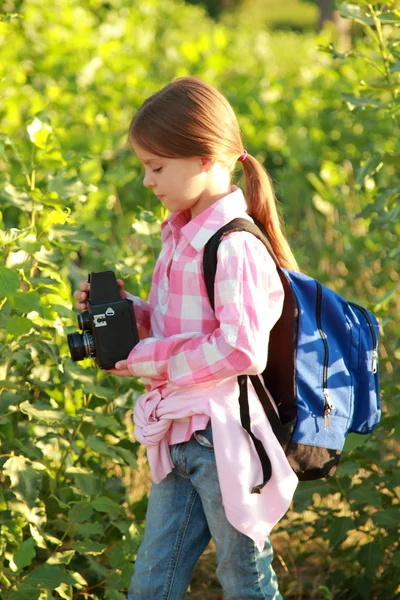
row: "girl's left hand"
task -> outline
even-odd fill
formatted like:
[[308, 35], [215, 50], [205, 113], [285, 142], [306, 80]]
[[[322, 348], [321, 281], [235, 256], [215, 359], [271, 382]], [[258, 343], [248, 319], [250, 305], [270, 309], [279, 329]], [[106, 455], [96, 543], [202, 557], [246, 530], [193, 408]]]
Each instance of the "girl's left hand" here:
[[122, 377], [131, 377], [133, 376], [129, 370], [127, 364], [127, 360], [122, 360], [117, 362], [114, 369], [106, 370], [105, 371], [105, 372], [116, 375]]

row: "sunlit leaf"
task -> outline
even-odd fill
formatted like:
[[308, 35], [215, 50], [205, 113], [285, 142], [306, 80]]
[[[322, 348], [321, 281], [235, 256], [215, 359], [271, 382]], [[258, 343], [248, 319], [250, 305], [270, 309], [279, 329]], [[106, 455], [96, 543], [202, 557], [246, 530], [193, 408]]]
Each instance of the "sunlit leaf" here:
[[57, 552], [51, 555], [47, 561], [47, 564], [51, 565], [58, 564], [69, 564], [75, 554], [75, 550], [69, 550], [61, 552]]
[[71, 546], [74, 550], [82, 554], [95, 555], [100, 555], [106, 550], [107, 546], [98, 542], [91, 540], [83, 540], [81, 541], [75, 541]]
[[41, 474], [34, 469], [32, 467], [29, 461], [23, 456], [14, 456], [6, 460], [3, 468], [4, 474], [10, 478], [11, 483], [11, 487], [18, 497], [24, 500], [30, 509], [33, 507], [39, 492], [41, 480]]
[[36, 118], [28, 125], [27, 130], [30, 138], [33, 143], [40, 148], [45, 148], [47, 144], [49, 137], [52, 133], [52, 129], [50, 125], [41, 121], [40, 119]]

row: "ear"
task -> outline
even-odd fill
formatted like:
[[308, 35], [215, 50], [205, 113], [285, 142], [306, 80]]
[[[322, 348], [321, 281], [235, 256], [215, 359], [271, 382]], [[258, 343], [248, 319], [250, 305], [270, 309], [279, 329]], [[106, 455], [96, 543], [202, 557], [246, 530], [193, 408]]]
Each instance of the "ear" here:
[[204, 172], [208, 172], [211, 170], [215, 163], [215, 160], [210, 158], [203, 158], [203, 157], [199, 160], [201, 160], [201, 170]]

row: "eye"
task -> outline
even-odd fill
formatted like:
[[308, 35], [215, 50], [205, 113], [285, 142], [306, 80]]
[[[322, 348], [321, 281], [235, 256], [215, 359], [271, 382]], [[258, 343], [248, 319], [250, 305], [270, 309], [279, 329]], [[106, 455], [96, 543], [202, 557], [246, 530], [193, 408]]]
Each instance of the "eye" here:
[[161, 172], [162, 168], [162, 167], [159, 168], [151, 170], [155, 173], [157, 173]]

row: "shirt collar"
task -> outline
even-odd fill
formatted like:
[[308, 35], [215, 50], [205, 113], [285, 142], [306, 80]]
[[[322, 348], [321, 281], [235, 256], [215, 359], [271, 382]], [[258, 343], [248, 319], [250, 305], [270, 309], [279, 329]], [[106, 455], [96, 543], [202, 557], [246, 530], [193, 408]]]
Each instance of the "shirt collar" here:
[[223, 226], [235, 218], [240, 217], [249, 218], [247, 212], [247, 205], [242, 190], [232, 185], [232, 192], [217, 201], [190, 221], [187, 212], [172, 212], [162, 224], [162, 239], [163, 243], [171, 234], [179, 229], [191, 245], [196, 251], [200, 251], [212, 236], [215, 233]]

